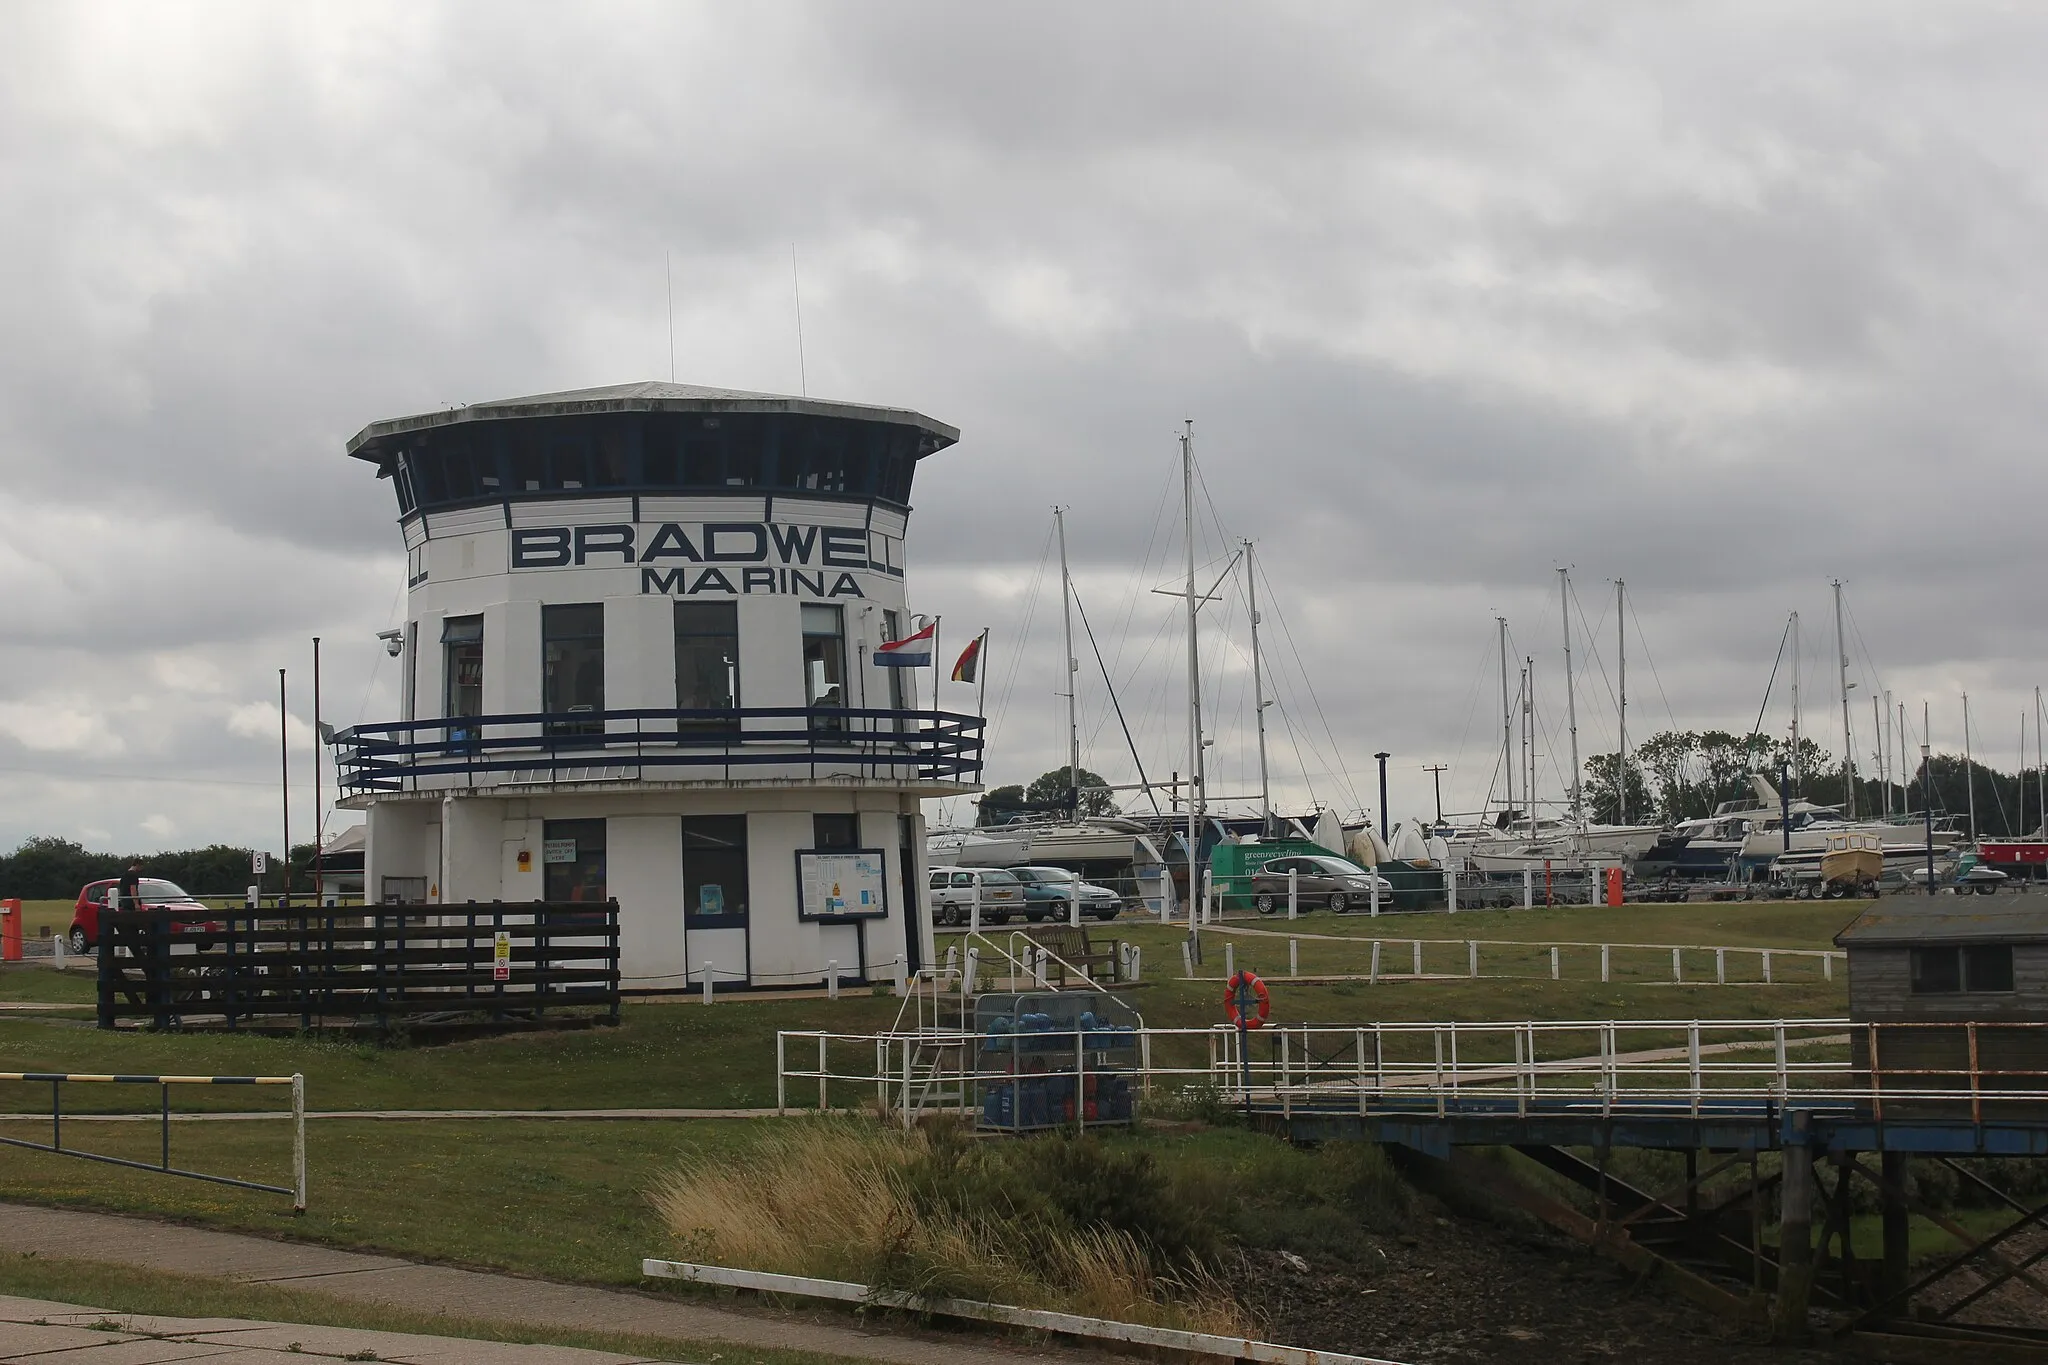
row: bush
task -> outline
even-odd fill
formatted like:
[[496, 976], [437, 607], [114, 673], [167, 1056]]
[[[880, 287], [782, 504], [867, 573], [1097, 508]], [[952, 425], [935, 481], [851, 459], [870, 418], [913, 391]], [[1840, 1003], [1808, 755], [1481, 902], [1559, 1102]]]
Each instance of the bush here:
[[1208, 1194], [1162, 1169], [1148, 1152], [1094, 1137], [1047, 1136], [1002, 1144], [977, 1140], [957, 1123], [936, 1124], [908, 1134], [855, 1119], [795, 1120], [771, 1133], [741, 1162], [724, 1156], [692, 1158], [663, 1179], [651, 1198], [688, 1257], [764, 1270], [865, 1283], [922, 1296], [971, 1298], [1228, 1333], [1244, 1331], [1243, 1311], [1215, 1279], [1207, 1253], [1216, 1243]]

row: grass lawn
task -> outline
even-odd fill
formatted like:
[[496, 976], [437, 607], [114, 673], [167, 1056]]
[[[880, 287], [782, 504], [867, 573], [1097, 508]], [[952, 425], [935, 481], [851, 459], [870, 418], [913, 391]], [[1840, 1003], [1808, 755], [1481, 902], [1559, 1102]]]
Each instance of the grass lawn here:
[[[25, 938], [32, 940], [43, 937], [61, 935], [68, 931], [76, 903], [74, 898], [61, 900], [26, 900], [22, 902]], [[47, 927], [48, 935], [43, 932]]]
[[84, 967], [60, 972], [43, 963], [32, 964], [8, 964], [0, 967], [0, 1002], [28, 1002], [91, 1005], [97, 1003], [96, 975]]
[[716, 1361], [739, 1365], [824, 1365], [849, 1358], [812, 1353], [754, 1348], [720, 1341], [695, 1341], [608, 1332], [523, 1326], [420, 1313], [356, 1302], [313, 1291], [83, 1261], [0, 1253], [0, 1293], [75, 1304], [120, 1314], [196, 1318], [227, 1318], [502, 1342], [564, 1346], [680, 1361]]

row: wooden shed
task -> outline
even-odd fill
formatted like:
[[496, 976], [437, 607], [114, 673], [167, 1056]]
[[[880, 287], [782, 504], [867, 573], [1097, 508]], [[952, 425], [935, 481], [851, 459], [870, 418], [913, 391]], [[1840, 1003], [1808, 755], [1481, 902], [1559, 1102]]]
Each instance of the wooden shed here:
[[[1978, 898], [1957, 897], [1947, 901], [1903, 898], [1875, 903], [1833, 940], [1847, 953], [1850, 1009], [1854, 1061], [1880, 1095], [1940, 1090], [1940, 1103], [1915, 1102], [1918, 1112], [1968, 1112], [1979, 1119], [1994, 1111], [2013, 1118], [2048, 1110], [2048, 1099], [2032, 1098], [2048, 1091], [2048, 906], [1985, 903]], [[2015, 1092], [2031, 1092], [2028, 1101], [2006, 1098]]]

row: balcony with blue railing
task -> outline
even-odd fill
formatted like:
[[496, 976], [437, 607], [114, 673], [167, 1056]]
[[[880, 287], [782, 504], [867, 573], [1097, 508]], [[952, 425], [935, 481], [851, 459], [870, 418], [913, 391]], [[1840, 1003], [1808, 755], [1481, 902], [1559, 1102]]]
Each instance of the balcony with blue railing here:
[[953, 712], [829, 707], [755, 707], [709, 710], [675, 708], [447, 717], [355, 726], [336, 734], [334, 744], [344, 800], [494, 788], [516, 791], [598, 784], [777, 785], [848, 784], [920, 789], [929, 796], [971, 790], [981, 782], [984, 718]]

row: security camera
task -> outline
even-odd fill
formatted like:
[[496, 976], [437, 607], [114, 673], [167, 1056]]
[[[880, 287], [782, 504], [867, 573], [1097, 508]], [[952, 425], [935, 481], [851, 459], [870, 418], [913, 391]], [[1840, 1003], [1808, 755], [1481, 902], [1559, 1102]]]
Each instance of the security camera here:
[[387, 655], [394, 658], [400, 655], [403, 649], [403, 636], [401, 630], [392, 629], [377, 633], [377, 638], [383, 642]]

